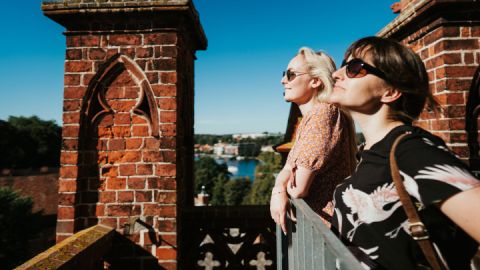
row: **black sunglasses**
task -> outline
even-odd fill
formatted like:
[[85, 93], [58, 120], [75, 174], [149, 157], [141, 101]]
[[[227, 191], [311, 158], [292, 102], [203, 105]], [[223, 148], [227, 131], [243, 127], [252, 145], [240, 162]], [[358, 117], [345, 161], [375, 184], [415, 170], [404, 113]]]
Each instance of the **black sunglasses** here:
[[288, 82], [290, 82], [296, 78], [298, 76], [302, 75], [307, 74], [307, 73], [291, 71], [292, 70], [285, 70], [287, 71], [283, 71], [282, 77], [284, 77], [286, 76]]
[[365, 76], [370, 73], [371, 74], [375, 75], [385, 80], [387, 80], [385, 75], [382, 71], [375, 67], [366, 63], [362, 60], [357, 58], [354, 58], [349, 61], [343, 60], [342, 64], [341, 68], [342, 67], [346, 66], [346, 73], [347, 77], [352, 78], [360, 78]]

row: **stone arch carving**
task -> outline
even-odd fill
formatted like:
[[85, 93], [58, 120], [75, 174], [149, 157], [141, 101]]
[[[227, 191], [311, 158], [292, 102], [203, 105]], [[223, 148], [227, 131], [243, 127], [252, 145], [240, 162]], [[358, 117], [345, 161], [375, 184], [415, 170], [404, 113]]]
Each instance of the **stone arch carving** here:
[[133, 110], [134, 113], [145, 117], [150, 125], [151, 135], [158, 138], [159, 136], [159, 117], [156, 103], [152, 88], [147, 78], [142, 70], [133, 60], [122, 54], [116, 54], [109, 59], [99, 70], [95, 76], [90, 81], [85, 97], [81, 112], [82, 113], [83, 125], [82, 129], [86, 132], [91, 132], [101, 118], [109, 114], [114, 114], [113, 110], [108, 104], [105, 97], [105, 93], [111, 83], [119, 75], [127, 69], [140, 87], [140, 98]]
[[480, 149], [478, 137], [478, 118], [480, 114], [480, 65], [476, 70], [472, 81], [466, 106], [466, 130], [468, 138], [469, 153], [470, 159], [469, 157], [470, 165], [471, 169], [475, 171], [480, 171], [480, 157], [479, 153]]

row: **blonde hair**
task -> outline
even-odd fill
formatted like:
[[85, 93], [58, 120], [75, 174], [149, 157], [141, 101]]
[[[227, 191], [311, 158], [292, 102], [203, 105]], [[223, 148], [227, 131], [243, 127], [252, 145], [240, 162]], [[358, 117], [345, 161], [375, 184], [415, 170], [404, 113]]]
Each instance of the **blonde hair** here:
[[332, 74], [336, 69], [335, 63], [331, 57], [325, 53], [320, 51], [316, 52], [310, 48], [306, 47], [299, 48], [298, 54], [303, 56], [307, 66], [307, 71], [311, 77], [317, 78], [321, 80], [322, 84], [317, 97], [319, 101], [324, 102], [326, 101], [328, 96], [332, 93], [333, 89], [334, 80], [333, 79]]

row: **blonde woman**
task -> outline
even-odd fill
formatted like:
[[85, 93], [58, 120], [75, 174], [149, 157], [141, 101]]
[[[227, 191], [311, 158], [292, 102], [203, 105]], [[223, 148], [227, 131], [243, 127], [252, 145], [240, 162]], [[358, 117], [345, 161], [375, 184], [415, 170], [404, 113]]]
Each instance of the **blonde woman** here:
[[355, 145], [353, 124], [349, 116], [334, 105], [328, 104], [328, 98], [333, 88], [332, 74], [335, 70], [335, 64], [329, 56], [322, 52], [316, 52], [304, 46], [289, 63], [281, 81], [285, 91], [284, 97], [286, 101], [293, 102], [298, 105], [303, 117], [298, 127], [294, 145], [289, 154], [286, 164], [277, 176], [271, 197], [270, 206], [271, 215], [275, 222], [286, 232], [286, 214], [289, 209], [289, 197], [296, 198], [303, 198], [324, 222], [328, 227], [333, 210], [331, 201], [334, 189], [344, 178], [350, 175], [355, 165]]

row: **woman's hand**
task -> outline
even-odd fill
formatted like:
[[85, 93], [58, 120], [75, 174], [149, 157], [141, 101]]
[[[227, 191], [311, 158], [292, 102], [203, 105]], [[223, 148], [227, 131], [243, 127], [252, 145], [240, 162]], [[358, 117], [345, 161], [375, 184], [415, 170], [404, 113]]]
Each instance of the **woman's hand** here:
[[270, 206], [270, 211], [272, 219], [274, 220], [276, 224], [280, 225], [280, 226], [285, 235], [287, 231], [286, 220], [286, 215], [290, 208], [290, 203], [286, 191], [286, 189], [282, 187], [278, 188], [274, 188], [271, 195]]

